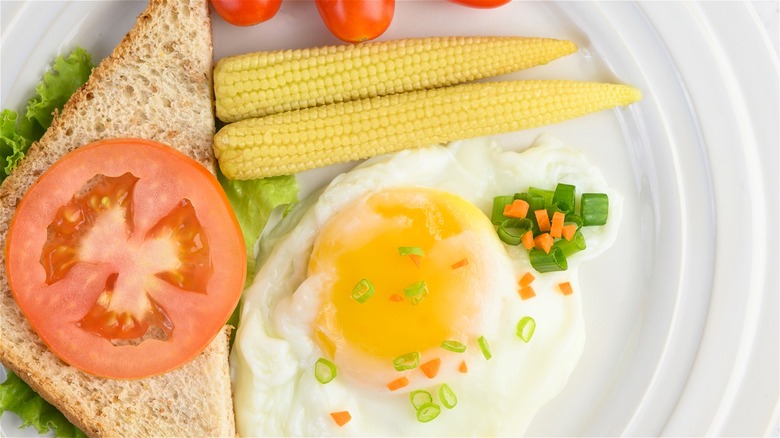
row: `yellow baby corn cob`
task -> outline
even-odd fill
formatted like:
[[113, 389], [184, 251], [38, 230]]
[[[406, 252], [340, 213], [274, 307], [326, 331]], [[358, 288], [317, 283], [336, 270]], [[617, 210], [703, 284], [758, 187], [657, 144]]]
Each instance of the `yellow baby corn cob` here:
[[547, 63], [578, 50], [573, 42], [553, 39], [518, 37], [435, 37], [323, 47], [309, 49], [254, 53], [225, 58], [219, 61], [214, 69], [214, 83], [217, 118], [229, 122], [312, 106], [434, 87], [444, 86], [507, 73]]
[[236, 122], [225, 126], [215, 136], [215, 153], [224, 174], [231, 179], [250, 179], [294, 173], [339, 162], [366, 158], [374, 155], [468, 138], [532, 128], [563, 121], [597, 111], [638, 101], [642, 92], [630, 86], [590, 82], [551, 80], [533, 80], [468, 84], [391, 95], [326, 105]]

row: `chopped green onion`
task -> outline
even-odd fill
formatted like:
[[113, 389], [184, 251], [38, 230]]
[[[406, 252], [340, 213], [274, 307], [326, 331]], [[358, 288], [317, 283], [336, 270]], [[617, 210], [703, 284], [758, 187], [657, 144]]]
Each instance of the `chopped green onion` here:
[[335, 365], [331, 362], [323, 358], [319, 358], [315, 363], [314, 371], [315, 377], [319, 383], [325, 384], [330, 382], [336, 377], [337, 371]]
[[585, 249], [586, 247], [585, 239], [582, 233], [579, 230], [575, 232], [574, 237], [570, 240], [562, 239], [557, 241], [553, 244], [553, 248], [560, 248], [563, 252], [565, 257], [568, 257], [576, 253]]
[[450, 340], [446, 340], [441, 343], [441, 347], [444, 349], [452, 352], [461, 353], [465, 352], [467, 347], [466, 345], [457, 341]]
[[436, 418], [441, 412], [441, 408], [437, 404], [433, 403], [427, 403], [422, 405], [417, 409], [417, 414], [416, 414], [418, 422], [426, 423]]
[[402, 371], [416, 368], [419, 364], [419, 360], [420, 356], [418, 352], [412, 352], [396, 357], [393, 361], [394, 368], [398, 371]]
[[420, 281], [404, 288], [404, 292], [407, 298], [409, 298], [411, 303], [415, 305], [422, 301], [428, 294], [427, 284], [423, 281]]
[[530, 187], [527, 192], [534, 195], [543, 196], [545, 204], [540, 208], [545, 208], [551, 204], [554, 195], [554, 191], [552, 190], [543, 189], [534, 187]]
[[526, 192], [518, 193], [514, 194], [514, 199], [520, 199], [526, 201], [529, 205], [529, 216], [531, 216], [534, 211], [545, 208], [545, 200], [544, 196], [533, 194]]
[[569, 213], [574, 211], [575, 203], [575, 186], [570, 184], [558, 183], [555, 189], [552, 199], [552, 204], [560, 209], [563, 213]]
[[433, 400], [432, 396], [429, 392], [422, 390], [415, 390], [410, 393], [410, 400], [416, 412], [419, 410], [421, 406], [428, 404], [432, 404]]
[[515, 198], [512, 196], [499, 196], [494, 198], [492, 212], [491, 216], [491, 220], [493, 224], [498, 224], [502, 222], [505, 218], [503, 214], [505, 206], [511, 204]]
[[599, 225], [603, 225], [607, 223], [609, 205], [608, 196], [603, 193], [583, 193], [581, 197], [581, 214], [584, 226]]
[[422, 248], [418, 247], [399, 247], [398, 249], [399, 255], [404, 256], [411, 255], [424, 256], [424, 252]]
[[481, 350], [486, 360], [489, 360], [492, 356], [489, 345], [487, 341], [484, 336], [480, 336], [478, 339], [478, 343]]
[[525, 233], [533, 228], [533, 223], [530, 219], [524, 218], [522, 219], [507, 219], [502, 222], [501, 223], [498, 228], [498, 236], [502, 242], [506, 243], [506, 244], [515, 246], [520, 244], [522, 240], [522, 237]]
[[439, 391], [439, 398], [441, 402], [447, 409], [451, 409], [457, 405], [457, 399], [456, 395], [452, 389], [445, 383], [440, 386]]
[[358, 282], [355, 286], [352, 291], [351, 297], [360, 304], [364, 303], [374, 295], [375, 291], [374, 285], [368, 280], [364, 278]]
[[578, 215], [571, 214], [567, 214], [564, 220], [564, 224], [572, 224], [576, 225], [577, 229], [581, 228], [583, 226], [583, 222], [582, 218]]
[[546, 253], [542, 250], [536, 248], [529, 250], [529, 257], [531, 265], [540, 273], [566, 270], [568, 266], [566, 258], [562, 249], [558, 247], [553, 246], [549, 253]]
[[520, 339], [526, 343], [530, 341], [534, 333], [536, 326], [535, 320], [529, 316], [521, 318], [517, 325], [516, 331], [517, 335]]

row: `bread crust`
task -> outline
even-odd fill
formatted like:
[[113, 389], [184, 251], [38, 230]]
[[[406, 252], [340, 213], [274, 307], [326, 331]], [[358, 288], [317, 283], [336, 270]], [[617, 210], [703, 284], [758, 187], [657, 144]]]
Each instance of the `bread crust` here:
[[[0, 244], [5, 249], [7, 230], [16, 206], [36, 179], [63, 155], [89, 142], [111, 137], [139, 137], [166, 143], [192, 157], [214, 172], [215, 166], [212, 145], [214, 130], [212, 75], [212, 33], [207, 0], [151, 0], [149, 5], [114, 51], [94, 69], [88, 82], [73, 95], [41, 140], [33, 144], [19, 166], [0, 186]], [[228, 362], [228, 327], [214, 339], [207, 349], [190, 363], [164, 375], [138, 380], [112, 380], [89, 375], [62, 362], [43, 343], [33, 330], [16, 304], [8, 288], [4, 250], [0, 257], [0, 362], [13, 371], [89, 436], [236, 436]]]

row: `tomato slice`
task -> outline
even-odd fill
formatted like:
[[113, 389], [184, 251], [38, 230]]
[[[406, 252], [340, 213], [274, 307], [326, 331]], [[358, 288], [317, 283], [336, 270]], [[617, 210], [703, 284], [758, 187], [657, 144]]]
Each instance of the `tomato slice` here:
[[243, 287], [246, 264], [243, 237], [232, 209], [216, 178], [197, 162], [166, 145], [142, 139], [111, 139], [88, 144], [65, 156], [40, 177], [21, 201], [11, 222], [6, 247], [6, 273], [13, 296], [31, 325], [53, 353], [71, 365], [94, 375], [113, 378], [140, 378], [164, 373], [180, 366], [197, 356], [219, 333], [236, 306]]

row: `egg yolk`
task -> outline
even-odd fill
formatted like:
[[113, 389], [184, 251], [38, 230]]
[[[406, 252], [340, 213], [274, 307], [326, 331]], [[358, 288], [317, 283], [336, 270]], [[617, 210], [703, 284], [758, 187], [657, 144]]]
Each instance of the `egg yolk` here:
[[[411, 352], [423, 353], [439, 347], [444, 340], [454, 340], [465, 343], [476, 337], [473, 332], [480, 316], [480, 303], [485, 294], [480, 288], [490, 268], [479, 259], [485, 239], [496, 236], [491, 223], [478, 208], [458, 196], [437, 190], [417, 188], [396, 188], [373, 193], [353, 203], [332, 218], [317, 237], [309, 266], [309, 276], [319, 276], [323, 290], [323, 298], [314, 326], [315, 338], [324, 352], [337, 359], [347, 356], [354, 367], [365, 367], [362, 357], [393, 368], [392, 359]], [[359, 299], [353, 298], [353, 291], [360, 283], [364, 289], [369, 282], [373, 287], [373, 295]], [[418, 254], [402, 255], [401, 251], [410, 251]]]

